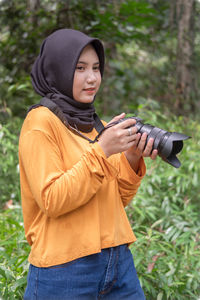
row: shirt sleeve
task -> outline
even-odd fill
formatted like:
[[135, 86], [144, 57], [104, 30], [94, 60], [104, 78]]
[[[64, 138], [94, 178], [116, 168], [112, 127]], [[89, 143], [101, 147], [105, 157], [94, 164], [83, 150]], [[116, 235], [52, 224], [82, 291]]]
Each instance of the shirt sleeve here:
[[[118, 182], [119, 191], [124, 206], [127, 206], [136, 194], [141, 183], [143, 177], [145, 176], [146, 172], [146, 168], [145, 163], [143, 157], [140, 159], [138, 171], [137, 173], [132, 169], [124, 153], [120, 153], [122, 154], [117, 154], [110, 157], [108, 160], [118, 170], [117, 178]], [[107, 123], [103, 121], [104, 125], [105, 127]]]
[[44, 213], [51, 217], [57, 217], [76, 209], [91, 200], [101, 186], [105, 176], [108, 181], [116, 177], [117, 177], [118, 171], [106, 158], [100, 146], [96, 143], [85, 152], [80, 159], [71, 169], [67, 170], [63, 163], [62, 156], [59, 148], [57, 144], [50, 135], [39, 130], [31, 130], [21, 139], [19, 149], [20, 167], [23, 171], [34, 199]]
[[124, 206], [127, 206], [132, 199], [136, 194], [141, 183], [143, 177], [145, 176], [146, 172], [146, 168], [143, 157], [140, 159], [138, 171], [137, 173], [132, 169], [124, 153], [122, 153], [115, 157], [114, 165], [116, 166], [117, 164], [119, 171], [117, 176], [119, 191]]

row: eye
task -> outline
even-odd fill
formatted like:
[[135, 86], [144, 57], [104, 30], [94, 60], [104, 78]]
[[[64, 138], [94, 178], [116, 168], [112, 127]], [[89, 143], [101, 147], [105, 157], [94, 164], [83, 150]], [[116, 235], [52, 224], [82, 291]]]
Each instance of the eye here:
[[76, 70], [83, 71], [85, 70], [85, 67], [80, 65], [77, 65], [76, 68]]
[[96, 66], [94, 66], [93, 69], [95, 71], [99, 71], [100, 70], [100, 66], [98, 65]]

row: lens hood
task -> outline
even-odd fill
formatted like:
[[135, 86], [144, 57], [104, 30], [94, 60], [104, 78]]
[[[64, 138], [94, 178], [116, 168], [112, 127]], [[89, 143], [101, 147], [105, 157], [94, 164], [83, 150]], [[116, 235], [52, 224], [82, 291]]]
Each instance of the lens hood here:
[[182, 165], [181, 164], [179, 160], [176, 156], [182, 150], [183, 146], [183, 141], [188, 139], [190, 137], [184, 134], [175, 132], [171, 132], [170, 134], [169, 132], [167, 138], [165, 138], [165, 141], [162, 146], [159, 154], [162, 159], [173, 166], [177, 168], [178, 168]]

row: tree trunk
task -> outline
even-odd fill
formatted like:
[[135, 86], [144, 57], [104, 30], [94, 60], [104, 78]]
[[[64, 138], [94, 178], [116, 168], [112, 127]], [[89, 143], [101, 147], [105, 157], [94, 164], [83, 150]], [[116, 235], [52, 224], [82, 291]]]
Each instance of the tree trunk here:
[[194, 109], [194, 100], [196, 96], [195, 78], [194, 57], [194, 40], [195, 6], [195, 0], [176, 0], [176, 11], [177, 27], [178, 31], [177, 33], [178, 37], [177, 42], [177, 58], [176, 73], [177, 83], [176, 88], [178, 96], [175, 106], [181, 112], [185, 108]]
[[38, 11], [40, 7], [40, 0], [28, 0], [27, 3], [27, 8], [30, 13], [31, 13], [29, 19], [29, 21], [31, 24], [35, 24], [36, 28], [38, 25], [38, 19], [35, 13], [36, 13], [37, 9]]

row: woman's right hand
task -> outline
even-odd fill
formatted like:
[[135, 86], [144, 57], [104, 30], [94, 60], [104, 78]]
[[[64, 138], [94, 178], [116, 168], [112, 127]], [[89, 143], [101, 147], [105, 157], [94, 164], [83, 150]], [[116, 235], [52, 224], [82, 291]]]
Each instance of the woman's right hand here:
[[[136, 120], [132, 119], [128, 119], [124, 121], [111, 127], [106, 129], [102, 134], [100, 137], [98, 142], [107, 157], [117, 153], [123, 152], [127, 150], [131, 147], [134, 146], [135, 142], [138, 138], [137, 132], [137, 128], [134, 125], [136, 124]], [[125, 117], [125, 113], [121, 113], [123, 114], [117, 116], [111, 120], [108, 124], [108, 125], [113, 122], [118, 121], [123, 118]], [[130, 127], [130, 129], [127, 128]], [[132, 127], [129, 126], [134, 126]]]

